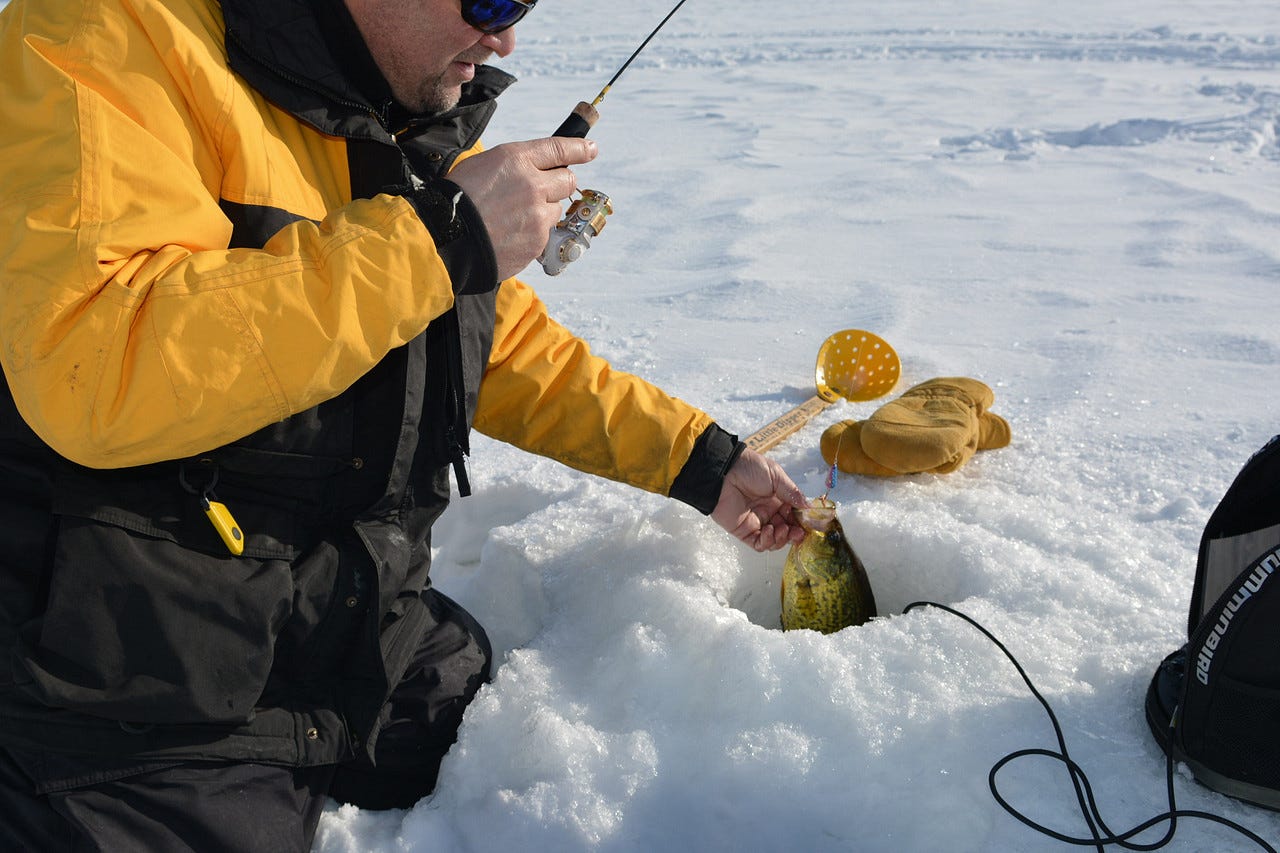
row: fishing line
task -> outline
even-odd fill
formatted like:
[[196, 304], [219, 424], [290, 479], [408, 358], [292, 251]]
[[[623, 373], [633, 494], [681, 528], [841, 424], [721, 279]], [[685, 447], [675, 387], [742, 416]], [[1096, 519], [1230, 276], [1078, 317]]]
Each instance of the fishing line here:
[[[1200, 811], [1177, 809], [1173, 777], [1174, 762], [1172, 756], [1166, 756], [1166, 782], [1168, 810], [1118, 835], [1109, 828], [1101, 815], [1086, 773], [1069, 755], [1063, 731], [1054, 711], [1033, 683], [1022, 666], [1008, 648], [988, 630], [968, 615], [945, 605], [929, 601], [916, 601], [903, 609], [904, 614], [918, 607], [933, 607], [962, 619], [988, 638], [1013, 665], [1034, 697], [1039, 701], [1049, 718], [1058, 743], [1058, 752], [1042, 749], [1021, 749], [1008, 754], [993, 765], [987, 778], [992, 795], [1005, 811], [1027, 826], [1047, 836], [1068, 844], [1093, 847], [1104, 852], [1106, 845], [1117, 845], [1127, 850], [1148, 851], [1161, 849], [1171, 842], [1176, 831], [1178, 818], [1195, 818], [1223, 825], [1247, 838], [1269, 853], [1278, 853], [1275, 848], [1254, 832], [1222, 816]], [[1090, 837], [1077, 837], [1063, 834], [1032, 820], [1007, 801], [997, 788], [996, 777], [1000, 770], [1013, 761], [1028, 756], [1043, 756], [1059, 761], [1067, 768], [1082, 816], [1090, 832]], [[1136, 836], [1166, 821], [1169, 825], [1162, 839], [1148, 844], [1130, 841]]]
[[844, 438], [849, 432], [844, 430], [839, 436], [830, 467], [826, 476], [825, 481], [826, 491], [822, 497], [826, 499], [829, 494], [836, 487], [838, 478], [837, 469], [837, 465], [840, 450]]

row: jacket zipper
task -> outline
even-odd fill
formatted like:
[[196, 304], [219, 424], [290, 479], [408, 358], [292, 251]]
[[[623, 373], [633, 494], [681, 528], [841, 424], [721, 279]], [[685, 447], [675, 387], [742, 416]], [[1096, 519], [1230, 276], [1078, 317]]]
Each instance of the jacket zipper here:
[[471, 495], [471, 490], [465, 460], [469, 455], [469, 429], [464, 395], [465, 379], [462, 366], [460, 320], [455, 306], [442, 318], [445, 322], [446, 378], [446, 399], [452, 410], [445, 415], [450, 419], [445, 431], [447, 450], [453, 467], [460, 497]]
[[[336, 104], [370, 116], [386, 132], [386, 119], [380, 115], [376, 107], [368, 104], [346, 99], [335, 93], [318, 86], [308, 80], [301, 78], [266, 60], [249, 48], [236, 32], [228, 28], [227, 37], [235, 41], [247, 57], [278, 77], [295, 86], [317, 94]], [[300, 121], [306, 121], [298, 116]]]

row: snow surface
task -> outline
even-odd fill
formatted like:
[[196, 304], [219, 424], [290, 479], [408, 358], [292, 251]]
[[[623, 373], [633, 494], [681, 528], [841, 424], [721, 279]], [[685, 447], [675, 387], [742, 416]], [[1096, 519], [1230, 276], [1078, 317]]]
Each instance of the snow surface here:
[[[849, 326], [877, 331], [902, 355], [905, 387], [933, 376], [968, 375], [990, 383], [1015, 440], [949, 475], [877, 480], [842, 476], [832, 494], [869, 573], [884, 617], [831, 636], [777, 630], [781, 552], [757, 556], [686, 506], [588, 477], [477, 436], [471, 466], [475, 495], [455, 504], [438, 527], [435, 580], [488, 625], [501, 665], [469, 711], [434, 795], [406, 812], [331, 807], [321, 820], [317, 851], [1027, 851], [1067, 849], [1009, 818], [986, 790], [989, 767], [1013, 749], [1055, 746], [1047, 718], [1004, 658], [974, 629], [944, 612], [901, 609], [918, 598], [956, 605], [1008, 644], [1052, 705], [1113, 829], [1126, 829], [1164, 810], [1163, 760], [1143, 720], [1142, 695], [1159, 660], [1183, 641], [1197, 542], [1208, 515], [1245, 459], [1280, 428], [1280, 240], [1280, 6], [1271, 0], [903, 2], [692, 0], [678, 14], [601, 103], [600, 159], [578, 170], [580, 184], [610, 193], [616, 212], [586, 257], [557, 278], [526, 272], [557, 315], [618, 367], [644, 375], [745, 435], [811, 396], [814, 355], [825, 336]], [[505, 95], [488, 144], [549, 133], [579, 99], [589, 101], [669, 7], [656, 3], [561, 4], [547, 0], [519, 26], [520, 48], [502, 65], [523, 80]], [[1002, 792], [1032, 817], [1074, 836], [1086, 833], [1060, 764], [1032, 758], [1001, 771]], [[834, 406], [772, 453], [811, 496], [824, 491], [818, 436], [831, 422], [868, 416], [882, 401]], [[1179, 806], [1223, 814], [1280, 844], [1280, 817], [1213, 794], [1179, 773]], [[1218, 826], [1182, 820], [1171, 851], [1257, 849]]]
[[[1280, 197], [1280, 7], [1271, 0], [895, 3], [692, 0], [600, 104], [600, 159], [578, 170], [580, 184], [610, 193], [616, 211], [586, 257], [557, 278], [526, 272], [559, 317], [618, 367], [644, 375], [745, 435], [811, 396], [813, 360], [824, 337], [847, 326], [877, 331], [902, 354], [905, 387], [935, 376], [968, 375], [991, 384], [1015, 440], [950, 475], [878, 480], [842, 476], [833, 493], [886, 616], [832, 636], [778, 630], [780, 553], [755, 555], [685, 506], [587, 477], [483, 439], [473, 450], [474, 496], [455, 504], [440, 525], [435, 579], [490, 627], [501, 664], [468, 713], [434, 795], [407, 812], [328, 811], [317, 842], [318, 851], [1023, 851], [1067, 849], [1008, 817], [987, 791], [988, 769], [1011, 750], [1056, 746], [1046, 716], [1001, 654], [968, 624], [937, 610], [900, 611], [917, 598], [951, 604], [980, 620], [1009, 646], [1057, 712], [1112, 829], [1125, 830], [1165, 810], [1164, 760], [1146, 726], [1141, 703], [1158, 661], [1184, 641], [1196, 550], [1203, 524], [1242, 463], [1280, 429]], [[545, 2], [519, 27], [519, 48], [503, 65], [523, 79], [504, 98], [489, 144], [549, 132], [578, 100], [590, 100], [668, 7], [656, 3], [573, 6]], [[1001, 771], [1002, 792], [1031, 817], [1073, 836], [1087, 833], [1061, 765], [1032, 757]], [[883, 401], [833, 406], [773, 454], [811, 496], [824, 491], [818, 437], [830, 423], [869, 415]], [[1280, 844], [1280, 817], [1213, 794], [1179, 772], [1179, 806], [1223, 814]], [[1171, 851], [1257, 849], [1221, 827], [1182, 820]]]
[[[1047, 717], [1000, 653], [968, 624], [937, 610], [900, 611], [917, 598], [956, 605], [1006, 642], [1055, 709], [1113, 830], [1125, 830], [1165, 810], [1164, 762], [1142, 714], [1144, 691], [1160, 659], [1183, 642], [1197, 545], [1204, 522], [1242, 463], [1280, 429], [1280, 197], [1280, 7], [1271, 0], [901, 2], [692, 0], [651, 44], [600, 105], [599, 160], [578, 170], [580, 184], [611, 194], [616, 211], [586, 257], [556, 279], [526, 271], [556, 315], [617, 367], [644, 375], [744, 436], [811, 396], [813, 360], [824, 337], [848, 326], [877, 331], [901, 353], [905, 387], [935, 376], [968, 375], [991, 384], [1015, 440], [950, 475], [880, 480], [842, 476], [833, 493], [886, 616], [831, 636], [777, 630], [782, 552], [757, 556], [685, 506], [580, 474], [481, 438], [470, 465], [476, 495], [458, 502], [440, 523], [434, 578], [489, 626], [501, 664], [468, 713], [435, 795], [403, 813], [332, 808], [323, 816], [317, 851], [1027, 851], [1067, 849], [1008, 817], [987, 791], [988, 769], [1011, 750], [1055, 745]], [[491, 144], [550, 132], [578, 100], [590, 100], [668, 8], [660, 3], [556, 4], [547, 0], [519, 26], [520, 47], [502, 65], [518, 75], [486, 139]], [[1061, 765], [1032, 757], [1001, 771], [1002, 792], [1031, 817], [1074, 836], [1087, 833]], [[831, 407], [773, 454], [811, 496], [823, 492], [820, 432], [839, 419], [867, 417], [883, 400]], [[1280, 844], [1280, 817], [1206, 791], [1180, 771], [1178, 805], [1223, 814]], [[1256, 850], [1221, 827], [1183, 820], [1170, 850]]]

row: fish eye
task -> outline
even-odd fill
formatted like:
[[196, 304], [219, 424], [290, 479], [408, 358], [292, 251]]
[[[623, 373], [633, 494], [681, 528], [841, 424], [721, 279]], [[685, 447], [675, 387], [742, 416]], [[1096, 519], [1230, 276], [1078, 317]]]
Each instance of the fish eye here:
[[830, 530], [825, 535], [827, 542], [833, 546], [837, 546], [842, 542], [842, 537], [839, 530]]

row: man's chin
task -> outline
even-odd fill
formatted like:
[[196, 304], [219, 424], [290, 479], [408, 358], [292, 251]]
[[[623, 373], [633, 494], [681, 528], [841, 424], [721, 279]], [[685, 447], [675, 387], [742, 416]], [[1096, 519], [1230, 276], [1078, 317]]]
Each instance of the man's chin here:
[[446, 112], [455, 108], [459, 103], [461, 96], [461, 88], [459, 84], [452, 86], [437, 86], [420, 94], [419, 102], [412, 106], [419, 112], [425, 114], [436, 114]]

